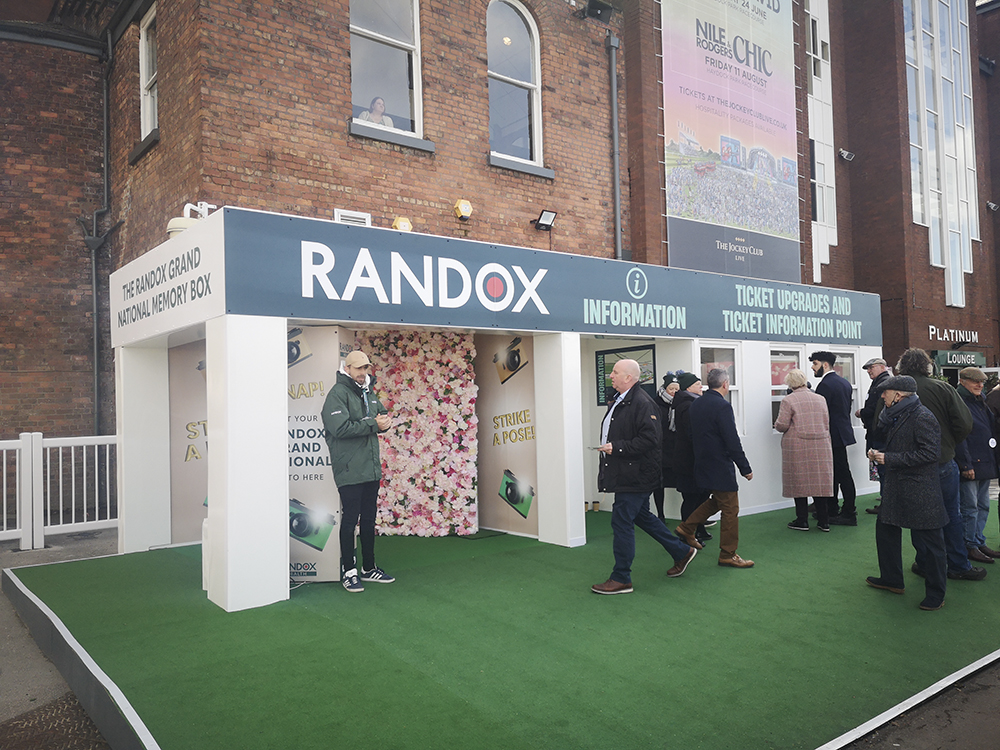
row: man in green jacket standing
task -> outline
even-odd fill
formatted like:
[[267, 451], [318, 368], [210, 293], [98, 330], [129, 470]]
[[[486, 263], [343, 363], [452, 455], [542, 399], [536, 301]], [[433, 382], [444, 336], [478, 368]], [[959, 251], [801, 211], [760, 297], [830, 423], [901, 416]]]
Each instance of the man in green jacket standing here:
[[[343, 367], [337, 374], [336, 383], [327, 395], [322, 414], [335, 482], [338, 488], [343, 509], [340, 532], [342, 583], [348, 592], [363, 592], [363, 582], [392, 583], [395, 579], [375, 564], [374, 547], [378, 492], [382, 475], [378, 433], [387, 431], [392, 424], [387, 412], [374, 392], [374, 379], [369, 358], [362, 352], [355, 349], [347, 356]], [[356, 565], [354, 533], [360, 517], [362, 564], [360, 576]]]

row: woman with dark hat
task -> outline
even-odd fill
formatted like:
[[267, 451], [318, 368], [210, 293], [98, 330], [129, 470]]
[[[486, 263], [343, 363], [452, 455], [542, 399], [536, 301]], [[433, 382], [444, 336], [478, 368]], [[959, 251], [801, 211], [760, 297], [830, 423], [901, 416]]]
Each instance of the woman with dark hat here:
[[665, 520], [664, 511], [664, 487], [676, 488], [677, 484], [674, 476], [673, 463], [673, 458], [676, 436], [673, 402], [674, 396], [680, 389], [678, 377], [683, 371], [677, 373], [669, 372], [663, 377], [663, 385], [658, 389], [655, 401], [660, 410], [661, 415], [662, 437], [661, 445], [662, 453], [662, 486], [653, 491], [653, 495], [657, 516], [661, 520]]

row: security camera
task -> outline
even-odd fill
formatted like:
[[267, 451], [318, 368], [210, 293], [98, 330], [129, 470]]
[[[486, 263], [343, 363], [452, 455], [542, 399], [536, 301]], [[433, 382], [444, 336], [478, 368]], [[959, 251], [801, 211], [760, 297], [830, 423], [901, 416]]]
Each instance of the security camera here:
[[839, 154], [841, 158], [848, 162], [852, 161], [855, 157], [855, 154], [843, 148], [839, 148]]
[[986, 205], [989, 210], [993, 212], [1000, 210], [1000, 206], [996, 203], [991, 201], [987, 201]]

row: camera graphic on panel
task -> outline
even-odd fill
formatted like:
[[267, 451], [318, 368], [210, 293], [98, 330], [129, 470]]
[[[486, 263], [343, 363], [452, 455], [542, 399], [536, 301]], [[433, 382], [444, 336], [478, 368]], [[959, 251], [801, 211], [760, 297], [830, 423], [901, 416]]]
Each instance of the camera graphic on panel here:
[[296, 499], [290, 497], [289, 504], [289, 528], [291, 537], [319, 551], [323, 550], [332, 533], [336, 520], [333, 516], [322, 512], [312, 511]]
[[312, 356], [312, 351], [308, 344], [305, 333], [302, 328], [296, 327], [288, 331], [288, 366], [289, 368], [307, 359]]
[[509, 469], [505, 469], [501, 482], [498, 494], [507, 504], [523, 517], [527, 518], [535, 492], [533, 487], [519, 480]]
[[511, 342], [504, 350], [494, 355], [493, 362], [495, 364], [501, 384], [505, 382], [517, 372], [525, 367], [529, 363], [523, 360], [521, 345], [522, 341], [520, 337], [516, 337]]

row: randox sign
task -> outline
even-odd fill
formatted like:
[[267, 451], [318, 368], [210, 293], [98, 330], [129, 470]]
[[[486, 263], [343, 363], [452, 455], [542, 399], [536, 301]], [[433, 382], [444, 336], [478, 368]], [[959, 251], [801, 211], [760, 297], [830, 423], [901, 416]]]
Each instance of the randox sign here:
[[871, 294], [649, 265], [374, 228], [226, 207], [114, 273], [111, 278], [112, 343], [120, 346], [190, 326], [220, 314], [259, 315], [301, 320], [554, 332], [816, 342], [845, 345], [881, 345], [880, 299]]

